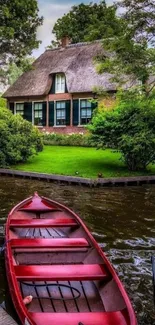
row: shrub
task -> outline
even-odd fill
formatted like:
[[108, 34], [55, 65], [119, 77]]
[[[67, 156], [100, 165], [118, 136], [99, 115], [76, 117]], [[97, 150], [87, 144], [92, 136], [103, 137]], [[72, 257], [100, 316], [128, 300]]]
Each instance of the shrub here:
[[7, 108], [7, 103], [6, 99], [2, 98], [0, 94], [0, 107], [3, 108]]
[[126, 93], [120, 99], [116, 104], [116, 107], [111, 111], [98, 112], [94, 117], [89, 128], [91, 132], [91, 141], [96, 147], [101, 148], [110, 147], [122, 153], [122, 158], [125, 162], [129, 170], [137, 170], [142, 168], [145, 169], [151, 163], [155, 163], [155, 101], [153, 97], [148, 98], [141, 94], [137, 93]]
[[38, 152], [43, 150], [43, 146], [42, 137], [39, 132], [36, 128], [32, 126], [32, 124], [25, 120], [19, 115], [13, 115], [9, 110], [4, 108], [0, 108], [0, 140], [1, 138], [0, 145], [0, 167], [8, 166], [20, 162], [24, 162], [31, 156]]
[[44, 133], [43, 136], [43, 141], [45, 145], [52, 145], [69, 146], [76, 146], [87, 147], [91, 147], [92, 145], [90, 142], [90, 135], [80, 134], [67, 134], [69, 135], [51, 133]]

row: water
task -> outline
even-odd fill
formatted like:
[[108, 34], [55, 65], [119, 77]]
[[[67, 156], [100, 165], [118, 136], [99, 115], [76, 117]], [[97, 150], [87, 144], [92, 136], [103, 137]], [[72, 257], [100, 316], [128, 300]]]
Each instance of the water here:
[[[155, 325], [155, 315], [153, 303], [152, 273], [151, 266], [151, 256], [155, 254], [155, 186], [116, 188], [92, 188], [66, 186], [43, 182], [0, 177], [0, 236], [3, 232], [3, 224], [5, 223], [6, 217], [10, 209], [18, 202], [31, 195], [37, 190], [40, 194], [48, 197], [66, 205], [78, 213], [85, 222], [98, 242], [104, 250], [117, 271], [127, 290], [137, 314], [139, 325]], [[0, 266], [0, 304], [5, 298], [4, 262], [1, 257]]]

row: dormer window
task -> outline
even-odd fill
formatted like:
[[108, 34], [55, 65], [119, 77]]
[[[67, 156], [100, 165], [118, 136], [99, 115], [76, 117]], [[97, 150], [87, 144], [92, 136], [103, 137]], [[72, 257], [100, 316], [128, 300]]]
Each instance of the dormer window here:
[[55, 85], [55, 93], [65, 93], [65, 75], [63, 74], [56, 74]]

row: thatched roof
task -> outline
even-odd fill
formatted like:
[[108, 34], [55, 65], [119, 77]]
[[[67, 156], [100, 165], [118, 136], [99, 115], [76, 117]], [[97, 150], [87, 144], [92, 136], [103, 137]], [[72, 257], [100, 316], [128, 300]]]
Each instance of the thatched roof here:
[[106, 55], [105, 51], [103, 50], [102, 43], [98, 41], [90, 43], [80, 43], [66, 46], [65, 48], [62, 48], [47, 50], [34, 62], [32, 66], [32, 70], [25, 73], [4, 93], [3, 97], [14, 97], [37, 96], [44, 95], [48, 94], [52, 85], [52, 75], [56, 73], [65, 73], [66, 77], [67, 87], [69, 93], [74, 93], [89, 92], [93, 91], [93, 87], [102, 87], [106, 91], [116, 90], [116, 84], [112, 83], [111, 79], [111, 75], [107, 73], [100, 75], [96, 72], [96, 69], [93, 61], [96, 56], [101, 54]]

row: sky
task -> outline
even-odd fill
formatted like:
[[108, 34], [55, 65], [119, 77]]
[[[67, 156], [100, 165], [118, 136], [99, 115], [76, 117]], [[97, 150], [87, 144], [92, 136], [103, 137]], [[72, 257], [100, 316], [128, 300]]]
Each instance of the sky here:
[[[82, 2], [86, 4], [90, 3], [91, 2], [100, 2], [100, 0], [93, 1], [89, 0], [79, 1], [81, 0], [38, 0], [38, 4], [40, 13], [41, 14], [39, 15], [44, 17], [44, 21], [42, 26], [38, 28], [37, 37], [38, 39], [42, 41], [42, 43], [39, 47], [39, 49], [33, 51], [33, 57], [37, 57], [43, 53], [48, 45], [50, 45], [52, 39], [54, 39], [52, 32], [53, 27], [58, 18], [61, 18], [65, 13], [69, 12], [72, 6], [76, 4], [78, 4]], [[107, 4], [109, 5], [113, 3], [113, 0], [106, 0]]]

